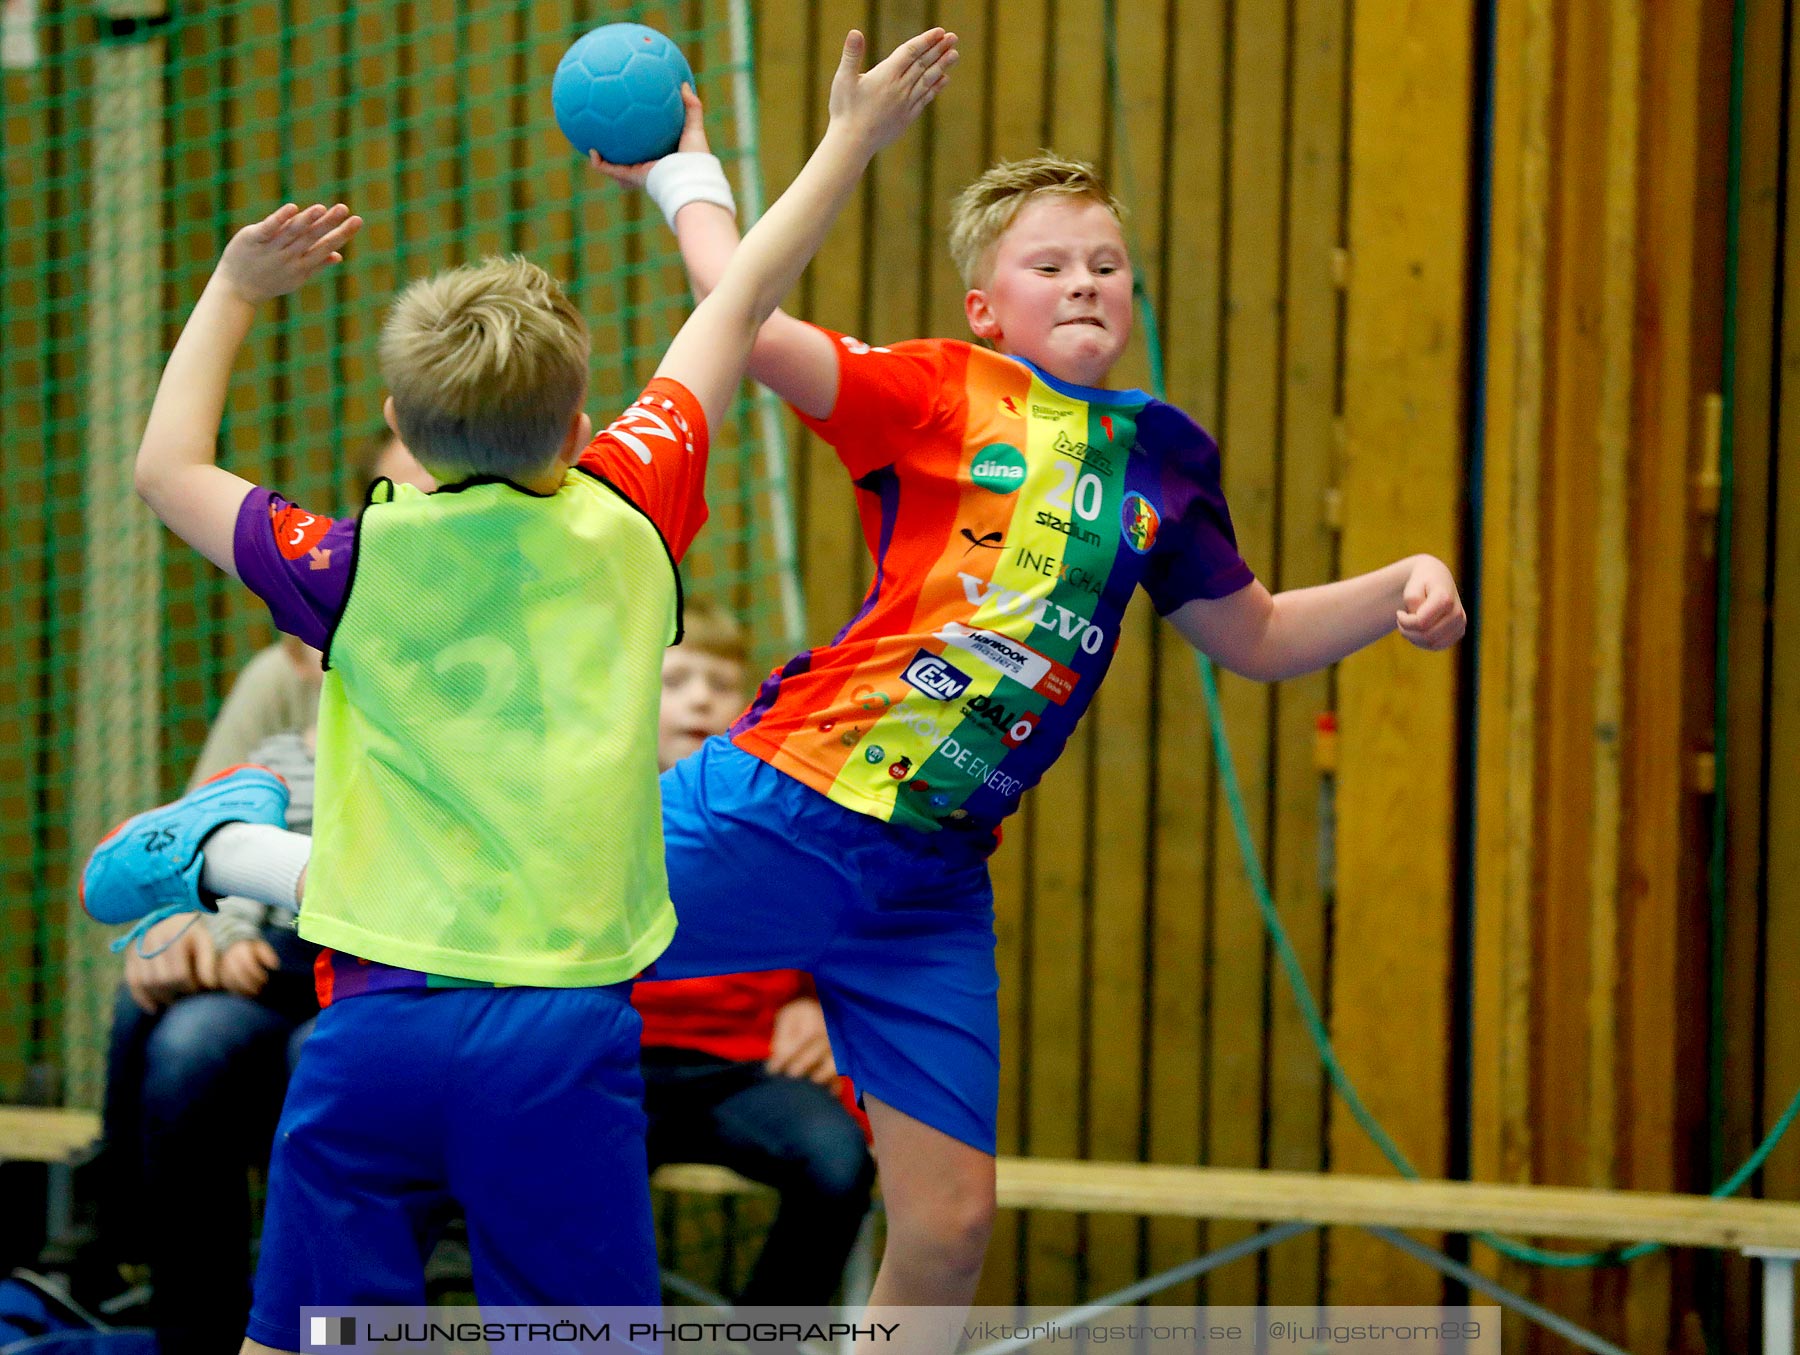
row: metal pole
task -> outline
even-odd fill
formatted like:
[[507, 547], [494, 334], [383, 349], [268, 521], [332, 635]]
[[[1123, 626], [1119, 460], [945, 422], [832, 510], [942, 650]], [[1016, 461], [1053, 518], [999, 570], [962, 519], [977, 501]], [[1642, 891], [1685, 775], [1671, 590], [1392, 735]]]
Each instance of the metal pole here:
[[[756, 384], [753, 398], [767, 484], [768, 521], [780, 591], [784, 646], [791, 650], [804, 642], [806, 630], [804, 599], [799, 580], [797, 547], [788, 476], [788, 449], [779, 401], [768, 389]], [[739, 193], [746, 227], [758, 220], [763, 209], [759, 159], [747, 149], [758, 145], [752, 65], [753, 57], [748, 0], [732, 0], [730, 7], [730, 38], [734, 72], [734, 110], [737, 140], [741, 154]]]

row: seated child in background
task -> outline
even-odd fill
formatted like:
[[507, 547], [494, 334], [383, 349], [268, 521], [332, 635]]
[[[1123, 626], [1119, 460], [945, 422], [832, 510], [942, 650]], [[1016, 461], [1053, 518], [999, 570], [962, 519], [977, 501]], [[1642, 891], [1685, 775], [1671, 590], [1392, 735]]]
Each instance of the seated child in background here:
[[[636, 984], [632, 999], [644, 1022], [642, 1060], [650, 1167], [683, 1160], [721, 1164], [779, 1191], [779, 1209], [738, 1303], [745, 1306], [829, 1305], [869, 1205], [875, 1171], [862, 1128], [832, 1090], [837, 1076], [820, 1006], [807, 975], [788, 970]], [[664, 653], [658, 760], [664, 770], [728, 726], [744, 702], [746, 652], [740, 629], [724, 612], [690, 605], [682, 644]]]
[[[194, 925], [171, 943], [168, 934], [191, 919], [172, 918], [145, 936], [149, 958], [131, 947], [117, 997], [108, 1051], [99, 1178], [99, 1251], [111, 1266], [122, 1262], [147, 1264], [151, 1289], [147, 1319], [168, 1355], [228, 1355], [239, 1348], [250, 1307], [252, 1215], [248, 1169], [266, 1165], [295, 1054], [319, 1011], [310, 975], [318, 948], [296, 936], [291, 925], [255, 925], [245, 916], [233, 924], [240, 933]], [[312, 831], [313, 762], [299, 733], [274, 734], [250, 750], [251, 759], [278, 771], [288, 782], [287, 824], [298, 834]]]
[[[954, 36], [931, 29], [863, 76], [861, 34], [847, 38], [820, 147], [750, 235], [719, 288], [679, 331], [642, 398], [589, 447], [587, 328], [557, 284], [523, 259], [487, 261], [411, 285], [394, 304], [380, 342], [389, 421], [445, 489], [377, 496], [355, 524], [321, 518], [219, 468], [213, 460], [231, 366], [260, 302], [293, 291], [330, 262], [362, 224], [343, 207], [282, 208], [234, 237], [181, 335], [160, 383], [138, 458], [137, 488], [167, 524], [263, 596], [280, 626], [327, 653], [319, 738], [318, 853], [299, 930], [336, 952], [320, 965], [321, 1016], [292, 1083], [278, 1128], [248, 1348], [298, 1349], [301, 1306], [420, 1303], [425, 1228], [448, 1199], [467, 1217], [476, 1296], [484, 1306], [658, 1302], [631, 977], [662, 950], [674, 928], [658, 829], [654, 713], [661, 649], [680, 637], [678, 560], [702, 522], [706, 438], [733, 398], [755, 330], [800, 273], [873, 155], [919, 116], [954, 62]], [[97, 849], [84, 878], [88, 904], [103, 921], [202, 908], [200, 846], [226, 834], [279, 825], [287, 794], [273, 774], [246, 768], [126, 824]], [[287, 893], [298, 899], [302, 864], [253, 851], [261, 898], [274, 865], [292, 868]], [[221, 893], [244, 892], [212, 870], [205, 884]]]

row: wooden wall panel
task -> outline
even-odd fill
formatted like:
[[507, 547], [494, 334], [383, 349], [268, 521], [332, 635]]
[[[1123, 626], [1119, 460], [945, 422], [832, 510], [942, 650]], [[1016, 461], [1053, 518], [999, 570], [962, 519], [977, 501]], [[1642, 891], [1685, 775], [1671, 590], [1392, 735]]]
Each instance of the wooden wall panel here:
[[[1706, 1109], [1706, 789], [1696, 753], [1711, 744], [1712, 559], [1705, 517], [1706, 414], [1721, 353], [1729, 8], [1705, 5], [1553, 7], [1530, 3], [1499, 7], [1485, 600], [1477, 812], [1475, 1103], [1473, 1159], [1477, 1176], [1703, 1190], [1713, 1183], [1700, 1148]], [[1717, 1295], [1695, 1284], [1696, 1257], [1639, 1260], [1629, 1271], [1497, 1270], [1632, 1349], [1691, 1345], [1720, 1312]], [[1768, 525], [1753, 520], [1736, 554], [1749, 619], [1733, 629], [1733, 653], [1750, 653], [1749, 732], [1735, 725], [1726, 765], [1748, 758], [1732, 785], [1761, 776], [1759, 554]], [[1741, 307], [1753, 345], [1776, 319], [1771, 243], [1753, 242]], [[1734, 1027], [1756, 985], [1757, 915], [1753, 905], [1729, 942], [1753, 973], [1728, 1006], [1726, 1036], [1753, 1059], [1755, 1018]], [[1761, 132], [1747, 143], [1745, 202], [1763, 203], [1756, 185], [1775, 183], [1772, 91], [1764, 90]], [[1756, 792], [1734, 813], [1734, 890], [1756, 899]], [[1739, 461], [1759, 516], [1771, 469], [1766, 446]], [[1729, 1349], [1742, 1345], [1745, 1301], [1739, 1269], [1722, 1330]], [[1555, 1348], [1534, 1334], [1527, 1349]]]
[[[1800, 617], [1800, 304], [1800, 249], [1794, 248], [1794, 187], [1800, 183], [1800, 103], [1790, 86], [1786, 111], [1784, 244], [1780, 263], [1784, 303], [1779, 313], [1775, 377], [1777, 392], [1771, 522], [1775, 526], [1768, 588], [1773, 620], [1768, 655], [1769, 764], [1776, 771], [1769, 779], [1765, 827], [1766, 929], [1762, 963], [1763, 1113], [1759, 1130], [1765, 1130], [1800, 1088], [1800, 1034], [1783, 1015], [1779, 995], [1800, 989], [1800, 780], [1791, 773], [1800, 763], [1800, 627], [1794, 620]], [[1762, 1193], [1771, 1198], [1800, 1199], [1800, 1154], [1786, 1143], [1770, 1159], [1762, 1174]], [[1790, 8], [1788, 71], [1800, 67], [1800, 26], [1794, 25]]]
[[[1457, 561], [1462, 449], [1460, 385], [1465, 363], [1466, 234], [1471, 137], [1472, 14], [1462, 6], [1413, 4], [1356, 8], [1352, 29], [1348, 231], [1351, 279], [1346, 311], [1343, 573], [1358, 573], [1415, 550]], [[1450, 656], [1426, 656], [1391, 637], [1341, 665], [1338, 882], [1332, 979], [1333, 1030], [1347, 1071], [1415, 1167], [1439, 1175], [1448, 1161], [1449, 1000], [1455, 748], [1455, 662]], [[1332, 1239], [1329, 1293], [1334, 1300], [1432, 1302], [1441, 1291], [1437, 1277], [1367, 1238], [1339, 1234]], [[1335, 1170], [1390, 1170], [1347, 1116], [1332, 1120], [1331, 1161]]]
[[[1538, 1129], [1534, 1179], [1585, 1179], [1589, 1153], [1591, 1040], [1587, 1017], [1592, 975], [1588, 917], [1594, 730], [1590, 674], [1595, 560], [1591, 528], [1596, 513], [1593, 414], [1601, 360], [1597, 289], [1604, 258], [1605, 13], [1596, 6], [1560, 11], [1552, 221], [1553, 259], [1547, 341], [1549, 359], [1544, 572], [1557, 585], [1546, 593], [1540, 716], [1546, 769], [1535, 826], [1544, 877], [1536, 963], [1540, 980], [1533, 1109]], [[1534, 1290], [1551, 1303], [1580, 1303], [1590, 1279], [1585, 1273], [1543, 1274]]]
[[[1095, 1109], [1095, 1051], [1090, 1039], [1100, 941], [1097, 926], [1099, 875], [1112, 869], [1097, 829], [1103, 791], [1100, 776], [1104, 714], [1096, 709], [1097, 719], [1085, 722], [1040, 790], [1039, 836], [1032, 860], [1037, 872], [1038, 943], [1034, 955], [1036, 1044], [1033, 1078], [1035, 1152], [1079, 1157], [1089, 1154]], [[1111, 140], [1105, 81], [1103, 10], [1098, 0], [1056, 0], [1045, 36], [1046, 95], [1044, 147], [1104, 165]], [[1091, 1220], [1082, 1216], [1038, 1216], [1029, 1223], [1037, 1291], [1073, 1296], [1089, 1292]], [[1127, 1050], [1110, 1041], [1100, 1060], [1108, 1063]], [[1121, 629], [1119, 656], [1124, 657], [1125, 629]]]
[[[1216, 429], [1223, 454], [1224, 483], [1241, 552], [1273, 589], [1278, 583], [1282, 281], [1290, 33], [1285, 14], [1278, 19], [1264, 7], [1240, 6], [1235, 9], [1228, 38], [1225, 242], [1222, 352], [1223, 401]], [[1268, 998], [1268, 943], [1232, 828], [1223, 786], [1213, 808], [1213, 967], [1208, 977], [1212, 1005], [1208, 1096], [1213, 1112], [1207, 1127], [1206, 1160], [1215, 1166], [1256, 1167], [1264, 1161], [1265, 1067], [1264, 1011]], [[1266, 862], [1272, 837], [1270, 814], [1272, 687], [1221, 673], [1220, 701], [1256, 852]], [[1207, 1278], [1207, 1301], [1238, 1306], [1257, 1302], [1262, 1263], [1230, 1267]], [[1208, 1247], [1229, 1246], [1256, 1231], [1253, 1223], [1217, 1222], [1206, 1229]]]
[[[1089, 1103], [1083, 1157], [1118, 1160], [1142, 1160], [1148, 1119], [1146, 1052], [1150, 1038], [1145, 972], [1153, 957], [1145, 866], [1155, 831], [1151, 821], [1152, 777], [1160, 714], [1155, 702], [1155, 619], [1141, 597], [1128, 612], [1111, 672], [1095, 715], [1095, 759], [1092, 999], [1084, 1037]], [[1165, 63], [1149, 44], [1119, 43], [1116, 66], [1102, 92], [1107, 131], [1109, 179], [1135, 208], [1163, 197]], [[1086, 1223], [1087, 1290], [1107, 1293], [1141, 1278], [1142, 1222], [1131, 1218], [1095, 1216]], [[1135, 267], [1156, 276], [1163, 270], [1160, 218], [1135, 212], [1129, 221]], [[1141, 333], [1114, 379], [1117, 385], [1142, 385], [1150, 379]], [[1133, 5], [1132, 23], [1154, 32], [1165, 31], [1168, 15], [1162, 2]]]
[[[1214, 960], [1213, 929], [1214, 759], [1192, 650], [1167, 627], [1156, 628], [1158, 723], [1155, 832], [1148, 858], [1154, 962], [1147, 975], [1149, 1013], [1148, 1156], [1155, 1161], [1203, 1161], [1210, 1123], [1219, 1112], [1207, 1097], [1214, 1004], [1208, 980]], [[1227, 97], [1228, 5], [1188, 1], [1174, 10], [1166, 46], [1171, 55], [1166, 198], [1156, 207], [1165, 222], [1164, 266], [1151, 291], [1161, 317], [1169, 395], [1207, 427], [1216, 427], [1220, 415]], [[1205, 1228], [1182, 1220], [1152, 1220], [1147, 1228], [1146, 1269], [1161, 1271], [1199, 1254]], [[1192, 1302], [1204, 1292], [1198, 1282], [1169, 1291], [1168, 1302]], [[1164, 718], [1161, 712], [1186, 712], [1182, 718]]]
[[[1752, 304], [1738, 312], [1732, 548], [1729, 553], [1731, 638], [1727, 654], [1729, 733], [1720, 770], [1728, 817], [1725, 848], [1728, 895], [1726, 911], [1722, 1154], [1726, 1168], [1748, 1156], [1781, 1105], [1769, 1106], [1758, 1067], [1760, 972], [1765, 890], [1762, 831], [1770, 766], [1767, 691], [1773, 484], [1778, 391], [1778, 314], [1774, 306]], [[1788, 0], [1750, 0], [1746, 7], [1746, 48], [1770, 55], [1745, 70], [1743, 178], [1737, 198], [1740, 217], [1739, 280], [1741, 295], [1752, 298], [1776, 296], [1783, 251], [1781, 138], [1787, 54], [1781, 49]], [[1750, 1262], [1728, 1257], [1723, 1327], [1731, 1332], [1749, 1329]]]
[[[1335, 482], [1341, 299], [1333, 262], [1343, 238], [1343, 156], [1348, 56], [1348, 17], [1342, 7], [1326, 1], [1296, 5], [1291, 40], [1291, 100], [1286, 133], [1288, 216], [1283, 264], [1285, 308], [1276, 581], [1284, 588], [1316, 585], [1336, 576], [1336, 540], [1327, 518], [1327, 499]], [[1320, 674], [1283, 683], [1273, 692], [1272, 753], [1273, 796], [1271, 865], [1274, 899], [1312, 993], [1324, 993], [1328, 917], [1323, 901], [1320, 846], [1323, 782], [1316, 758], [1315, 737], [1319, 716], [1330, 707], [1330, 676]], [[1280, 1170], [1320, 1170], [1326, 1166], [1325, 1119], [1329, 1094], [1317, 1049], [1284, 972], [1270, 957], [1266, 1166]], [[1306, 1234], [1269, 1254], [1266, 1300], [1277, 1305], [1317, 1302], [1322, 1251], [1320, 1237]]]
[[[1481, 577], [1474, 601], [1482, 637], [1477, 658], [1480, 699], [1477, 710], [1470, 1163], [1475, 1180], [1530, 1181], [1535, 1134], [1531, 1110], [1531, 1001], [1535, 984], [1534, 825], [1538, 778], [1537, 727], [1541, 606], [1541, 442], [1546, 394], [1545, 317], [1548, 305], [1550, 137], [1555, 39], [1550, 0], [1499, 6], [1494, 37], [1494, 137], [1491, 190]], [[1482, 1247], [1474, 1258], [1481, 1270], [1515, 1289], [1529, 1282], [1529, 1272]], [[1519, 1342], [1524, 1322], [1514, 1317], [1507, 1323], [1507, 1340]]]
[[[1632, 409], [1631, 597], [1625, 726], [1635, 737], [1622, 745], [1625, 793], [1620, 865], [1619, 1118], [1605, 1126], [1617, 1139], [1615, 1185], [1671, 1190], [1686, 1178], [1705, 1122], [1703, 1082], [1684, 1081], [1679, 1070], [1705, 1053], [1696, 1029], [1682, 1022], [1690, 993], [1707, 991], [1705, 909], [1682, 907], [1684, 899], [1704, 900], [1705, 849], [1693, 751], [1710, 741], [1711, 607], [1693, 608], [1688, 600], [1713, 590], [1711, 568], [1703, 569], [1693, 487], [1701, 469], [1705, 396], [1719, 388], [1720, 327], [1716, 308], [1695, 305], [1697, 288], [1718, 294], [1722, 235], [1711, 204], [1723, 199], [1723, 183], [1713, 175], [1724, 147], [1723, 128], [1711, 115], [1723, 104], [1725, 66], [1706, 57], [1729, 31], [1716, 8], [1692, 2], [1662, 6], [1642, 30], [1641, 229], [1637, 267], [1638, 321], [1629, 358], [1638, 379]], [[1690, 1257], [1677, 1254], [1634, 1267], [1628, 1293], [1616, 1275], [1606, 1291], [1623, 1301], [1626, 1345], [1649, 1343], [1694, 1307]], [[1703, 1191], [1714, 1185], [1704, 1164], [1692, 1184]]]

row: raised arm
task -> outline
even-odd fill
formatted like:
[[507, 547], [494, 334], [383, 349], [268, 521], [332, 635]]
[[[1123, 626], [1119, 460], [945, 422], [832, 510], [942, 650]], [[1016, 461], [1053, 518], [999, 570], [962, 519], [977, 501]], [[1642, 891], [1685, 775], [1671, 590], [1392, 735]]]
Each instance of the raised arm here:
[[259, 303], [296, 289], [320, 269], [343, 258], [339, 251], [363, 224], [346, 206], [300, 208], [290, 203], [234, 235], [182, 331], [164, 369], [135, 462], [134, 484], [138, 493], [167, 526], [222, 569], [234, 575], [233, 536], [237, 515], [251, 483], [216, 466], [217, 442], [232, 367]]
[[[838, 353], [825, 333], [777, 308], [763, 324], [756, 337], [748, 362], [748, 375], [809, 416], [819, 419], [828, 418], [835, 407], [838, 387]], [[717, 285], [739, 245], [739, 231], [732, 211], [703, 199], [689, 203], [678, 211], [674, 222], [677, 240], [696, 300], [703, 300]], [[698, 100], [690, 104], [690, 120], [697, 124]]]
[[[875, 152], [898, 137], [933, 98], [956, 58], [955, 35], [936, 27], [906, 42], [866, 75], [859, 73], [865, 40], [852, 30], [830, 92], [830, 124], [817, 149], [786, 191], [740, 243], [730, 211], [707, 201], [695, 201], [676, 212], [676, 226], [699, 304], [671, 346], [658, 373], [682, 381], [700, 400], [710, 421], [722, 416], [745, 370], [810, 414], [828, 415], [836, 399], [836, 358], [829, 340], [810, 327], [776, 313], [776, 305], [803, 272]], [[697, 102], [690, 94], [684, 149], [704, 149]], [[649, 166], [619, 167], [596, 163], [599, 168], [625, 182], [642, 183]]]
[[1272, 595], [1257, 581], [1222, 599], [1191, 601], [1169, 614], [1169, 620], [1189, 642], [1233, 673], [1263, 681], [1276, 681], [1325, 668], [1396, 630], [1421, 649], [1441, 650], [1461, 639], [1467, 620], [1450, 569], [1432, 556], [1421, 554], [1353, 578]]

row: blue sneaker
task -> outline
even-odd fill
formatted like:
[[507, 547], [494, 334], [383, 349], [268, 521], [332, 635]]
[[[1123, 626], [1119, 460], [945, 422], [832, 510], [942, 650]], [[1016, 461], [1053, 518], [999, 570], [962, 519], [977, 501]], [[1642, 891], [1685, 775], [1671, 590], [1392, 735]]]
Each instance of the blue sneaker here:
[[247, 764], [224, 770], [175, 802], [131, 816], [97, 845], [82, 872], [80, 900], [90, 916], [105, 924], [136, 923], [132, 931], [113, 945], [118, 951], [163, 919], [185, 912], [217, 911], [200, 886], [203, 842], [215, 830], [228, 822], [252, 822], [285, 828], [289, 794], [285, 781], [267, 768]]

